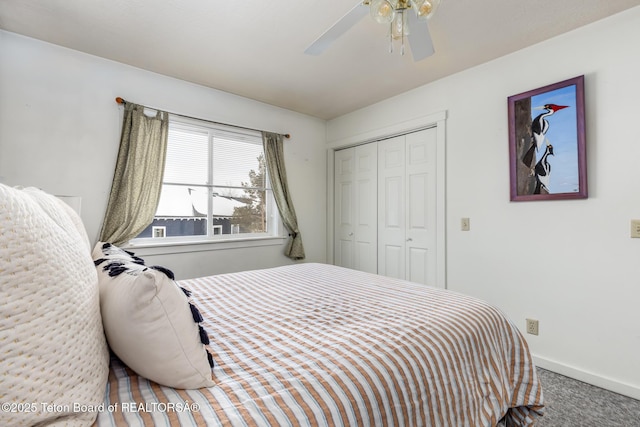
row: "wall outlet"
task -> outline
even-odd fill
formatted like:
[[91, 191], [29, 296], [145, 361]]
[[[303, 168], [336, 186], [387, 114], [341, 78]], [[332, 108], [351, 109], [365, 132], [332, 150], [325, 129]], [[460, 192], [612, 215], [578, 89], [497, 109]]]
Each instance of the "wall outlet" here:
[[640, 238], [640, 220], [631, 220], [630, 223], [630, 237], [633, 238]]
[[539, 324], [538, 320], [532, 319], [526, 319], [526, 331], [528, 334], [537, 335], [539, 334]]

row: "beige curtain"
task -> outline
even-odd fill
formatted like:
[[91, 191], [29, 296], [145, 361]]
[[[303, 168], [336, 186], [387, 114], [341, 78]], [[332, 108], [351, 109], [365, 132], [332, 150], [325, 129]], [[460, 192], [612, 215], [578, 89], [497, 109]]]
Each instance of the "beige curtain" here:
[[131, 103], [125, 103], [124, 115], [120, 145], [110, 196], [99, 240], [119, 245], [139, 235], [153, 220], [159, 200], [165, 163], [168, 129], [168, 113], [159, 111], [152, 118], [145, 115], [143, 106]]
[[304, 259], [305, 255], [302, 240], [298, 226], [295, 210], [289, 192], [284, 161], [283, 148], [283, 135], [266, 132], [262, 132], [262, 135], [266, 162], [275, 199], [282, 219], [284, 224], [289, 231], [290, 238], [285, 251], [285, 255], [290, 258], [296, 260]]

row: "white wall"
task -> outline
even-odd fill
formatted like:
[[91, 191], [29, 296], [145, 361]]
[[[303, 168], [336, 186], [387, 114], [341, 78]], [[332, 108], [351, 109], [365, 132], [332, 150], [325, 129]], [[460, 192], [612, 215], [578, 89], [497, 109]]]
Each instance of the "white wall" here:
[[[408, 120], [407, 111], [419, 116], [447, 110], [447, 273], [449, 289], [477, 296], [500, 306], [524, 332], [525, 317], [540, 319], [540, 336], [525, 335], [539, 365], [640, 399], [640, 239], [629, 238], [629, 220], [640, 217], [640, 134], [639, 130], [640, 58], [637, 54], [640, 37], [640, 6], [626, 12], [505, 57], [446, 78], [328, 122], [328, 144]], [[509, 202], [507, 97], [583, 74], [585, 78], [589, 199], [576, 201]], [[471, 217], [471, 232], [460, 232], [461, 217]]]
[[[36, 186], [54, 194], [82, 196], [82, 217], [91, 240], [97, 239], [106, 206], [118, 149], [123, 109], [114, 102], [117, 95], [130, 101], [191, 116], [253, 128], [291, 134], [292, 138], [285, 143], [285, 153], [291, 190], [298, 215], [308, 261], [323, 262], [326, 258], [326, 182], [325, 121], [226, 93], [178, 80], [0, 30], [0, 182], [9, 185]], [[168, 266], [181, 278], [287, 264], [290, 260], [282, 255], [283, 246], [269, 246], [261, 248], [200, 252], [176, 255], [152, 256], [148, 261]]]

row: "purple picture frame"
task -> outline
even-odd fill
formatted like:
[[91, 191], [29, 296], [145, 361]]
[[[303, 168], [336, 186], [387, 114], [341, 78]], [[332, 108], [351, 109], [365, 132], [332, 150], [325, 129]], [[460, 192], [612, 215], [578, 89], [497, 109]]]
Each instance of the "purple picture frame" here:
[[588, 197], [584, 107], [584, 75], [573, 78], [516, 95], [508, 97], [509, 148], [510, 168], [510, 201], [520, 201], [580, 199]]

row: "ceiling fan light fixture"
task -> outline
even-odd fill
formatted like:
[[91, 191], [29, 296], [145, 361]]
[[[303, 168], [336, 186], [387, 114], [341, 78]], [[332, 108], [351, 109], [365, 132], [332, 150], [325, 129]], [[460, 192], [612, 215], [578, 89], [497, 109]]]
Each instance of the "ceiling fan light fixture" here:
[[420, 61], [432, 55], [435, 51], [428, 27], [427, 19], [434, 15], [442, 0], [361, 0], [344, 16], [324, 33], [305, 50], [306, 55], [319, 55], [337, 38], [347, 31], [368, 13], [376, 22], [388, 25], [389, 51], [393, 52], [393, 42], [399, 40], [401, 45], [400, 54], [404, 54], [405, 38], [408, 41], [414, 61]]
[[388, 24], [394, 21], [396, 14], [395, 8], [392, 3], [388, 0], [372, 0], [370, 4], [370, 13], [372, 18], [377, 22], [383, 24]]

